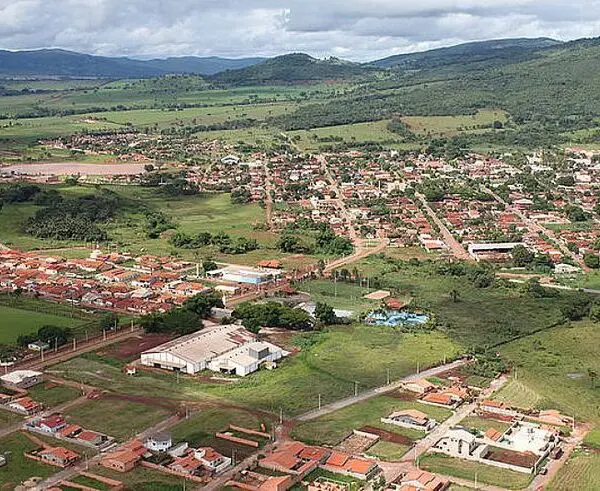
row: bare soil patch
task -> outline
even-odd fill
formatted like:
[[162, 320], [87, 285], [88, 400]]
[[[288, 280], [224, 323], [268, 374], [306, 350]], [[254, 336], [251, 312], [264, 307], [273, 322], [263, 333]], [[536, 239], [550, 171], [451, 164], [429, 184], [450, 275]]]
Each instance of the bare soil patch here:
[[377, 435], [383, 440], [388, 442], [395, 443], [407, 446], [413, 446], [414, 440], [410, 438], [400, 434], [378, 428], [371, 426], [365, 426], [359, 429], [361, 431]]

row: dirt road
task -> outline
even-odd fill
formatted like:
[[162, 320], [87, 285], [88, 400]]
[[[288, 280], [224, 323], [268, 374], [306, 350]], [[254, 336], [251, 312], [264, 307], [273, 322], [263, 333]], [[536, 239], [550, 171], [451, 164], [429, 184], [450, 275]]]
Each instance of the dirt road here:
[[429, 205], [425, 198], [422, 194], [418, 193], [416, 195], [421, 202], [425, 210], [438, 227], [446, 244], [457, 259], [466, 260], [472, 260], [472, 258], [459, 242], [453, 236], [446, 226]]

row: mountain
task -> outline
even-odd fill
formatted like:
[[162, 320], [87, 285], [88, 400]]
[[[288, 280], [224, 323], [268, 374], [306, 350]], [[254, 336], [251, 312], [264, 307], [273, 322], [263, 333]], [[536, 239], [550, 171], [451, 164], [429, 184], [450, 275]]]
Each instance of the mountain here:
[[562, 42], [547, 38], [517, 38], [468, 43], [421, 52], [396, 55], [372, 62], [368, 65], [380, 68], [387, 68], [409, 70], [438, 69], [444, 67], [457, 66], [463, 69], [470, 67], [475, 68], [486, 68], [509, 62], [523, 61], [534, 58], [543, 50], [560, 46]]
[[348, 62], [334, 58], [320, 60], [305, 54], [294, 53], [269, 59], [261, 63], [241, 69], [224, 71], [213, 76], [209, 79], [217, 84], [234, 85], [256, 85], [276, 83], [311, 82], [333, 80], [343, 80], [377, 72], [376, 68]]
[[58, 49], [42, 49], [30, 51], [0, 51], [0, 77], [58, 77], [85, 78], [89, 77], [102, 78], [141, 78], [172, 74], [192, 73], [206, 75], [213, 74], [223, 70], [246, 67], [261, 62], [262, 58], [230, 59], [215, 57], [186, 57], [148, 60], [139, 60], [123, 57], [106, 57], [84, 54]]

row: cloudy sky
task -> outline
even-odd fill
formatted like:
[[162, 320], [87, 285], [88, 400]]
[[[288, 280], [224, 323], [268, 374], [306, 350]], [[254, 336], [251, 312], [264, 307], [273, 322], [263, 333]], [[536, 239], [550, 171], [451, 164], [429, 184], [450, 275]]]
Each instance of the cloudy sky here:
[[371, 60], [394, 54], [455, 44], [466, 41], [501, 38], [546, 36], [564, 40], [600, 35], [600, 0], [256, 0], [0, 0], [0, 49], [29, 49], [57, 47], [95, 54], [136, 56], [145, 58], [184, 55], [267, 56], [300, 51], [319, 57], [334, 56], [357, 61]]

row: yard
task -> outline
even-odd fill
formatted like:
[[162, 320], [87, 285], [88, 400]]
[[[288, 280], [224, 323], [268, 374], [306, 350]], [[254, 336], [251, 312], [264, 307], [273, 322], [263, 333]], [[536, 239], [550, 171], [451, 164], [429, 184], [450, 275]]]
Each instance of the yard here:
[[[415, 401], [405, 401], [389, 396], [379, 396], [363, 402], [357, 403], [314, 420], [299, 423], [293, 428], [292, 437], [309, 443], [325, 445], [336, 445], [348, 434], [354, 429], [358, 429], [368, 426], [379, 428], [404, 436], [412, 440], [419, 439], [425, 436], [425, 432], [403, 428], [398, 426], [381, 423], [380, 418], [385, 417], [395, 410], [416, 409], [426, 414], [440, 422], [446, 419], [451, 415], [451, 411], [433, 406], [421, 404]], [[389, 452], [389, 448], [380, 450]]]
[[507, 430], [510, 426], [508, 423], [476, 416], [469, 416], [460, 422], [460, 426], [471, 429], [476, 429], [484, 433], [490, 429], [494, 429], [502, 433]]
[[508, 489], [521, 489], [527, 487], [531, 480], [531, 476], [527, 474], [456, 458], [449, 457], [441, 454], [427, 454], [419, 459], [419, 466], [423, 469], [435, 473], [452, 476], [473, 481], [477, 479], [478, 483], [483, 483]]
[[88, 429], [100, 432], [124, 441], [134, 436], [138, 433], [165, 419], [169, 416], [169, 412], [162, 408], [124, 400], [111, 399], [91, 400], [84, 404], [69, 409], [66, 413], [67, 420]]

